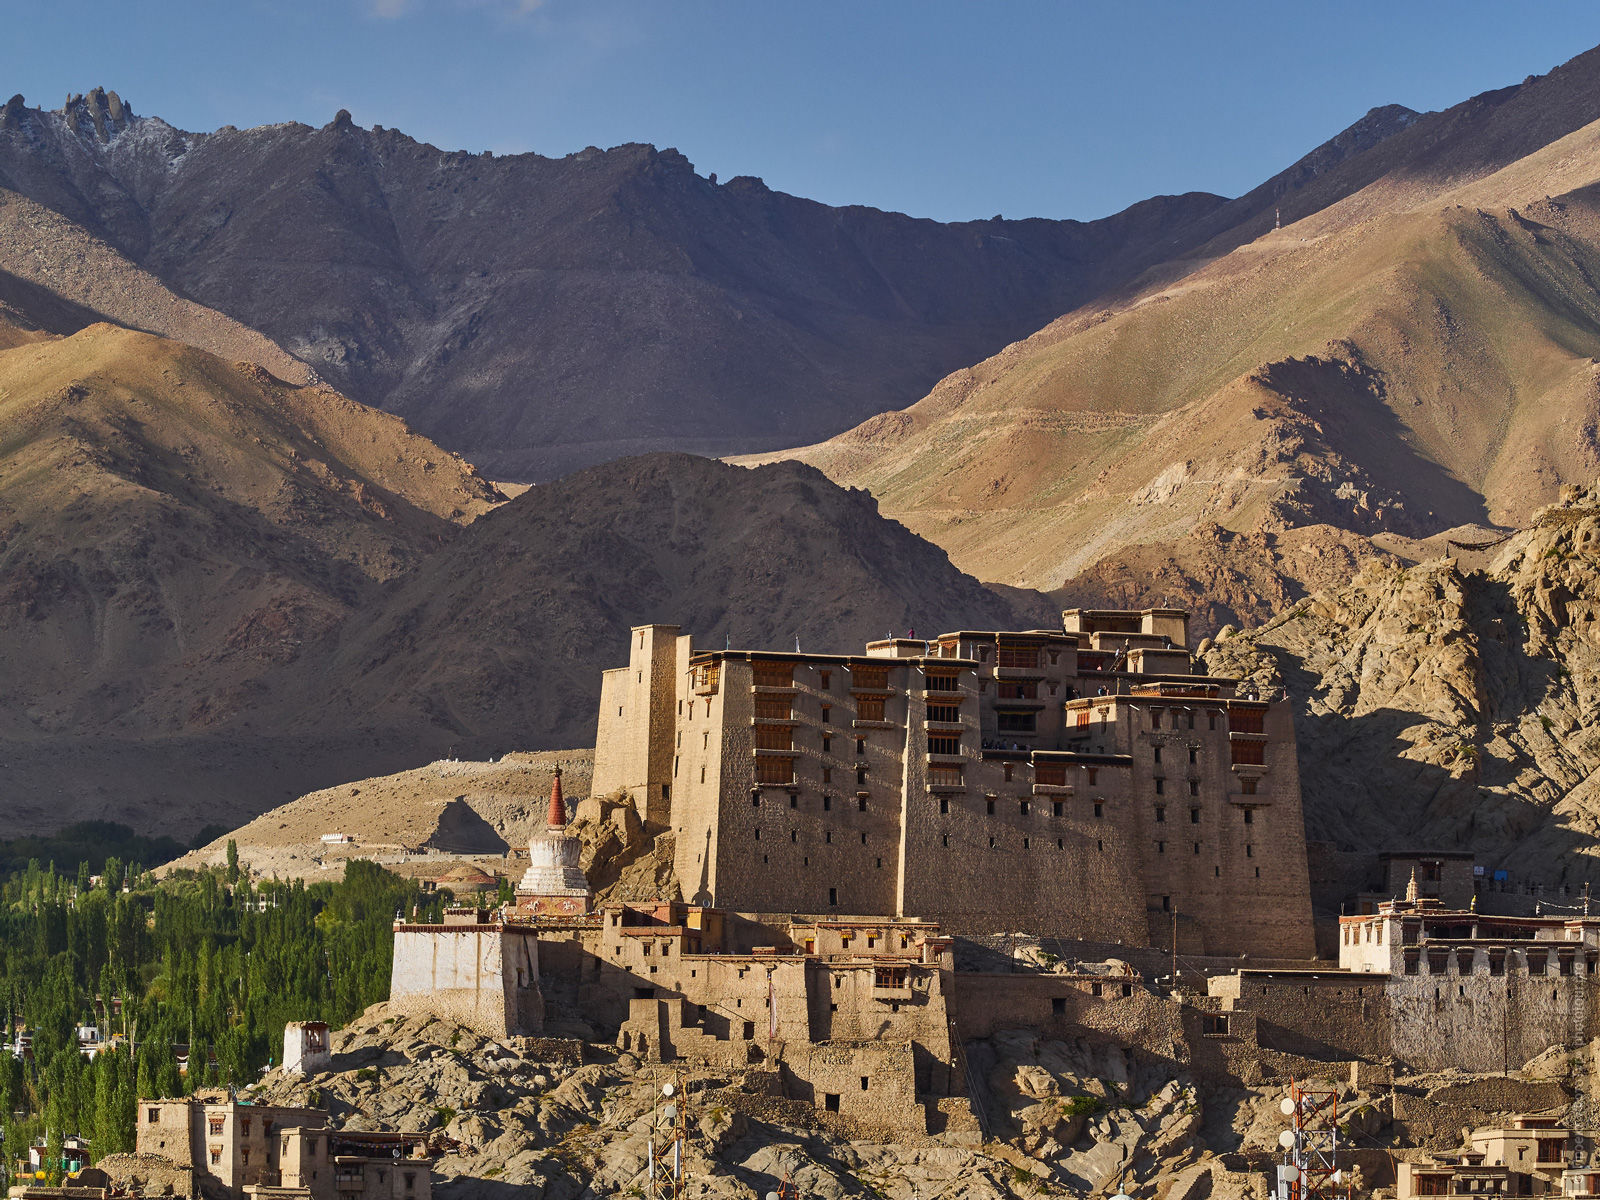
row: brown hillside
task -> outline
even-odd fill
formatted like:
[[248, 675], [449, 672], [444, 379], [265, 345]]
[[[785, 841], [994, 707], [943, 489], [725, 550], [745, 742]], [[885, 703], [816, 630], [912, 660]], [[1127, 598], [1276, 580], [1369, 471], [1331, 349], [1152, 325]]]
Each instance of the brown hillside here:
[[227, 316], [174, 294], [166, 285], [67, 218], [16, 193], [0, 188], [0, 273], [11, 282], [0, 286], [0, 305], [6, 304], [6, 290], [30, 289], [18, 306], [52, 333], [67, 334], [102, 320], [186, 342], [232, 361], [251, 362], [294, 384], [312, 383], [315, 373], [265, 336]]
[[153, 796], [198, 796], [216, 784], [212, 771], [236, 775], [238, 785], [216, 798], [214, 815], [240, 811], [267, 782], [248, 768], [247, 736], [233, 741], [223, 733], [260, 695], [265, 680], [436, 544], [497, 500], [494, 491], [459, 460], [409, 432], [398, 419], [355, 404], [323, 388], [295, 388], [253, 366], [239, 367], [176, 342], [96, 323], [68, 337], [26, 342], [0, 352], [0, 730], [7, 798], [21, 825], [62, 818], [64, 797], [81, 815], [135, 817]]
[[[444, 872], [455, 858], [492, 863], [508, 875], [526, 869], [528, 836], [544, 829], [555, 766], [561, 766], [565, 791], [575, 800], [588, 795], [593, 753], [585, 749], [540, 753], [515, 753], [493, 762], [444, 759], [392, 775], [361, 779], [316, 791], [271, 810], [170, 864], [169, 870], [226, 864], [229, 841], [235, 844], [240, 862], [259, 877], [333, 879], [352, 858], [369, 859], [411, 877], [432, 878]], [[337, 832], [354, 839], [348, 843], [325, 844], [321, 838]]]
[[[98, 89], [52, 112], [27, 107], [19, 96], [0, 109], [0, 184], [75, 223], [178, 292], [267, 335], [353, 397], [399, 413], [497, 478], [548, 478], [594, 461], [664, 448], [723, 454], [813, 441], [924, 393], [935, 381], [1212, 234], [1194, 225], [1224, 201], [1207, 193], [1155, 198], [1097, 222], [992, 219], [948, 225], [860, 207], [834, 208], [775, 192], [750, 176], [713, 183], [676, 151], [634, 144], [551, 159], [534, 154], [500, 157], [443, 151], [386, 128], [359, 129], [344, 112], [319, 130], [296, 124], [186, 134]], [[1402, 122], [1379, 118], [1350, 139], [1349, 150], [1391, 134]]]
[[789, 463], [751, 471], [684, 455], [655, 455], [598, 466], [534, 489], [483, 518], [394, 587], [379, 606], [342, 630], [320, 681], [302, 685], [374, 728], [407, 729], [423, 744], [479, 755], [514, 749], [593, 744], [600, 672], [625, 658], [628, 627], [651, 622], [678, 623], [705, 646], [791, 646], [797, 639], [806, 651], [858, 652], [865, 641], [917, 629], [1026, 627], [1058, 618], [1040, 598], [1020, 595], [1006, 601], [955, 569], [943, 552], [880, 516], [870, 495], [840, 489], [811, 468]]
[[[1178, 597], [1205, 601], [1205, 566], [1195, 560], [1190, 531], [1211, 524], [1256, 538], [1324, 524], [1352, 563], [1370, 555], [1345, 534], [1425, 536], [1463, 523], [1519, 524], [1565, 480], [1591, 477], [1599, 463], [1600, 304], [1593, 281], [1600, 277], [1600, 124], [1585, 125], [1494, 169], [1550, 131], [1534, 101], [1542, 95], [1573, 106], [1571, 79], [1600, 71], [1592, 54], [1508, 97], [1424, 118], [1365, 153], [1389, 160], [1409, 144], [1415, 157], [1301, 224], [1259, 237], [1168, 287], [1157, 286], [1112, 309], [1083, 310], [942, 383], [922, 402], [792, 455], [879, 496], [885, 511], [949, 549], [956, 564], [982, 577], [1033, 587], [1097, 590], [1096, 563], [1134, 548]], [[1229, 605], [1238, 616], [1265, 617], [1274, 594], [1294, 598], [1329, 582], [1325, 568], [1254, 554], [1261, 588]], [[1171, 587], [1183, 575], [1201, 586]], [[1363, 154], [1338, 169], [1355, 172]]]

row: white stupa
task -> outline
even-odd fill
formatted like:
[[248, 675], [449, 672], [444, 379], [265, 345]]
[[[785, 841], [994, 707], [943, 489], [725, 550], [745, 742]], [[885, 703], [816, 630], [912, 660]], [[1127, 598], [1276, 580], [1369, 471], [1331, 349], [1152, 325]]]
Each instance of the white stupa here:
[[539, 915], [566, 916], [587, 914], [592, 906], [593, 896], [580, 865], [582, 845], [578, 839], [567, 835], [565, 807], [562, 791], [561, 770], [558, 765], [552, 787], [547, 828], [544, 833], [534, 835], [529, 842], [530, 864], [517, 888], [517, 909]]

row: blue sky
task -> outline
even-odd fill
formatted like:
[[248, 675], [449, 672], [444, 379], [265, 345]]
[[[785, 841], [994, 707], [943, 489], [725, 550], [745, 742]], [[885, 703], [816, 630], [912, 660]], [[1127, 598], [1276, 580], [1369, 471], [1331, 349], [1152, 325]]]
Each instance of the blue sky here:
[[1381, 103], [1431, 110], [1544, 71], [1600, 42], [1600, 4], [1554, 1], [1530, 7], [1465, 0], [1269, 4], [1204, 0], [1187, 3], [951, 3], [574, 0], [5, 0], [0, 35], [0, 99], [15, 92], [49, 108], [97, 84], [119, 91], [137, 110], [194, 130], [295, 120], [322, 125], [342, 106], [362, 125], [385, 124], [445, 148], [559, 154], [633, 140], [678, 147], [704, 173], [760, 175], [772, 187], [836, 204], [860, 203], [953, 221], [995, 215], [1097, 218], [1152, 194], [1199, 190], [1238, 195]]

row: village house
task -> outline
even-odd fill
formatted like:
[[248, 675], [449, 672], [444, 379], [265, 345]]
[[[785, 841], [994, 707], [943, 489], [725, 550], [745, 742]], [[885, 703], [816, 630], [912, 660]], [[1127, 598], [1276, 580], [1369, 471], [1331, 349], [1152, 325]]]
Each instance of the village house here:
[[1337, 1052], [1373, 1060], [1392, 1058], [1424, 1071], [1455, 1067], [1473, 1071], [1509, 1071], [1553, 1046], [1578, 1047], [1596, 1031], [1596, 976], [1600, 969], [1600, 917], [1489, 916], [1470, 908], [1455, 909], [1424, 895], [1413, 876], [1405, 899], [1380, 902], [1374, 912], [1343, 916], [1339, 923], [1339, 969], [1293, 970], [1244, 969], [1208, 980], [1208, 992], [1221, 1001], [1221, 1012], [1255, 1012], [1262, 1042], [1295, 1053]]
[[1419, 1161], [1396, 1163], [1396, 1200], [1415, 1200], [1422, 1197], [1509, 1197], [1536, 1196], [1559, 1192], [1566, 1196], [1581, 1196], [1592, 1182], [1584, 1177], [1592, 1172], [1570, 1169], [1572, 1158], [1571, 1135], [1557, 1115], [1515, 1115], [1507, 1126], [1474, 1129], [1469, 1136], [1467, 1146], [1450, 1153], [1429, 1155]]
[[224, 1195], [246, 1200], [431, 1200], [431, 1150], [428, 1135], [329, 1129], [327, 1113], [314, 1109], [258, 1105], [220, 1095], [138, 1102], [135, 1156], [116, 1156], [105, 1164], [114, 1173], [130, 1172], [179, 1196]]

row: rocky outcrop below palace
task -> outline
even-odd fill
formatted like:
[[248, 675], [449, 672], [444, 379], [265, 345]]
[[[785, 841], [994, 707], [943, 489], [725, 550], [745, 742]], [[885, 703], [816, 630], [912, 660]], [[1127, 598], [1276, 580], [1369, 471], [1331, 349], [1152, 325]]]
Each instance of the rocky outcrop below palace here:
[[1559, 502], [1538, 510], [1527, 528], [1498, 542], [1451, 543], [1451, 556], [1415, 566], [1369, 565], [1350, 585], [1302, 602], [1256, 631], [1224, 637], [1200, 649], [1210, 672], [1287, 690], [1295, 705], [1308, 838], [1329, 843], [1330, 853], [1399, 843], [1474, 851], [1491, 879], [1500, 870], [1511, 888], [1538, 889], [1545, 904], [1579, 905], [1583, 887], [1600, 877], [1600, 569], [1600, 489], [1565, 487]]

